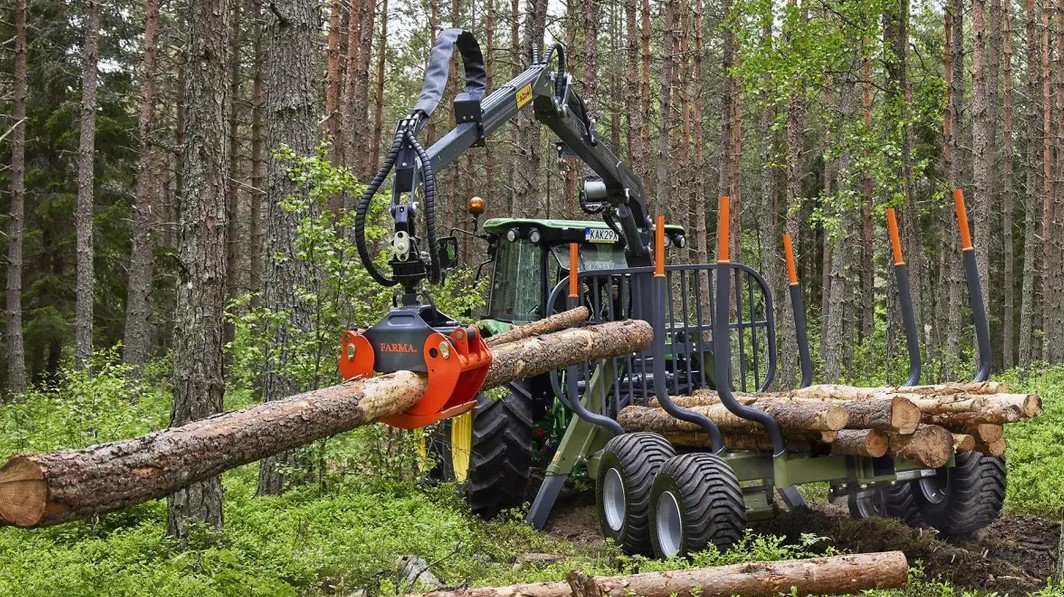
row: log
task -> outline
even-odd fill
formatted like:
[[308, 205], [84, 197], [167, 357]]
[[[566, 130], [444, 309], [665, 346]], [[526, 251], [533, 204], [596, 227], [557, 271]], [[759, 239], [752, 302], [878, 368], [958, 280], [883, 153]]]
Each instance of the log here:
[[583, 305], [512, 329], [500, 334], [488, 338], [484, 341], [491, 349], [504, 344], [573, 327], [577, 324], [587, 320], [589, 316], [589, 309]]
[[[724, 430], [721, 435], [727, 451], [742, 450], [765, 452], [772, 452], [772, 443], [764, 432], [749, 432]], [[829, 443], [834, 441], [839, 432], [829, 431], [817, 434], [801, 435], [789, 435], [785, 436], [788, 451], [806, 453], [829, 453]], [[675, 446], [691, 448], [711, 448], [709, 436], [700, 431], [675, 431], [662, 434], [665, 439]], [[642, 431], [637, 429], [625, 429], [629, 431]]]
[[1005, 455], [1007, 444], [1005, 438], [1000, 439], [992, 442], [986, 442], [976, 439], [973, 450], [989, 456], [999, 457]]
[[836, 384], [821, 384], [809, 386], [789, 393], [793, 395], [834, 395], [843, 396], [849, 393], [856, 398], [860, 395], [867, 394], [879, 395], [884, 394], [915, 394], [927, 396], [945, 396], [958, 394], [981, 395], [1010, 393], [1008, 386], [1001, 382], [985, 382], [953, 383], [911, 386], [859, 387]]
[[[785, 431], [799, 432], [824, 431], [835, 431], [847, 427], [848, 417], [846, 411], [840, 407], [819, 402], [803, 401], [783, 402], [756, 403], [759, 408], [772, 415]], [[622, 410], [617, 419], [624, 426], [628, 425], [648, 431], [665, 432], [683, 430], [699, 430], [698, 424], [678, 420], [659, 408], [634, 406], [629, 406]], [[706, 416], [721, 428], [752, 431], [762, 428], [761, 424], [732, 414], [722, 403], [691, 407], [692, 410]]]
[[960, 433], [953, 433], [954, 445], [954, 452], [965, 451], [970, 451], [976, 448], [977, 444], [977, 440], [973, 435]]
[[424, 597], [534, 597], [597, 596], [625, 597], [632, 595], [647, 597], [667, 597], [671, 595], [698, 595], [702, 597], [801, 595], [831, 595], [859, 593], [866, 590], [900, 588], [906, 586], [908, 571], [907, 559], [901, 551], [846, 555], [773, 562], [755, 562], [708, 568], [699, 568], [608, 577], [594, 577], [578, 572], [568, 573], [566, 581], [525, 584], [502, 587], [471, 588], [427, 593]]
[[978, 440], [988, 443], [1000, 440], [1004, 437], [1004, 429], [1003, 425], [989, 424], [977, 424], [967, 428], [965, 432], [972, 435]]
[[[739, 394], [736, 399], [743, 404], [765, 410], [774, 404], [793, 404], [797, 402], [816, 402], [827, 403], [845, 410], [848, 416], [847, 429], [876, 429], [906, 434], [913, 433], [921, 421], [921, 411], [912, 401], [900, 396], [887, 396], [866, 400], [836, 400], [831, 398], [807, 396], [799, 397], [792, 397], [785, 394]], [[715, 392], [707, 390], [699, 390], [689, 396], [677, 396], [672, 399], [677, 405], [687, 408], [720, 403], [719, 397]], [[651, 406], [658, 406], [656, 399], [651, 401]]]
[[878, 458], [885, 455], [889, 449], [889, 437], [885, 432], [873, 429], [845, 429], [838, 432], [837, 436], [830, 444], [830, 454]]
[[889, 454], [894, 457], [906, 459], [930, 468], [937, 468], [947, 465], [954, 453], [954, 439], [952, 434], [941, 426], [921, 424], [914, 434], [888, 433], [889, 443]]
[[[212, 477], [224, 471], [405, 411], [420, 399], [428, 384], [425, 375], [403, 371], [366, 379], [360, 379], [196, 421], [183, 426], [157, 431], [138, 438], [94, 445], [83, 449], [13, 456], [0, 471], [0, 524], [28, 527], [45, 526], [107, 512], [168, 495], [190, 483]], [[565, 331], [501, 345], [495, 350], [485, 389], [562, 366], [637, 351], [649, 346], [653, 331], [646, 322], [624, 321]], [[545, 358], [540, 358], [544, 343], [551, 345]]]
[[1006, 394], [984, 395], [956, 394], [951, 396], [927, 397], [911, 396], [912, 401], [920, 408], [925, 423], [949, 425], [1005, 424], [1038, 416], [1042, 410], [1042, 400], [1040, 396], [1032, 394]]

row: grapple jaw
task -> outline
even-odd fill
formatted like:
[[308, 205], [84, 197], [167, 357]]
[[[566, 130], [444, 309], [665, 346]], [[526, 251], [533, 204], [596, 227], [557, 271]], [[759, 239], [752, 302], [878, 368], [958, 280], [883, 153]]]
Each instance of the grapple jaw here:
[[382, 422], [397, 428], [410, 429], [421, 428], [442, 419], [459, 415], [472, 409], [476, 405], [475, 397], [485, 380], [492, 357], [477, 327], [473, 325], [465, 326], [441, 314], [431, 305], [409, 305], [392, 309], [379, 323], [364, 331], [348, 330], [341, 335], [341, 352], [339, 371], [345, 380], [404, 370], [427, 373], [428, 387], [421, 400], [405, 412], [384, 418]]

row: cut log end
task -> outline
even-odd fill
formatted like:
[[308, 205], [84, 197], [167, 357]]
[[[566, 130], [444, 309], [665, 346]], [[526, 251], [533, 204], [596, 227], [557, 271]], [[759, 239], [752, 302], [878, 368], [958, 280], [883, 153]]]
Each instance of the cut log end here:
[[910, 434], [915, 432], [921, 421], [921, 412], [918, 406], [908, 399], [901, 397], [895, 397], [891, 399], [890, 410], [890, 423], [894, 430], [901, 434]]
[[886, 433], [875, 430], [847, 430], [840, 430], [834, 439], [830, 442], [832, 454], [858, 456], [877, 458], [885, 455], [889, 449], [889, 439]]
[[953, 433], [954, 443], [954, 451], [969, 451], [975, 449], [977, 444], [976, 438], [969, 434], [965, 434]]
[[889, 453], [893, 456], [909, 460], [930, 468], [938, 468], [946, 465], [954, 454], [954, 435], [944, 428], [936, 425], [921, 425], [914, 434], [909, 435], [895, 434], [889, 434]]
[[0, 522], [24, 527], [36, 525], [44, 518], [47, 508], [48, 489], [41, 468], [31, 460], [23, 456], [17, 456], [10, 459], [0, 471]]

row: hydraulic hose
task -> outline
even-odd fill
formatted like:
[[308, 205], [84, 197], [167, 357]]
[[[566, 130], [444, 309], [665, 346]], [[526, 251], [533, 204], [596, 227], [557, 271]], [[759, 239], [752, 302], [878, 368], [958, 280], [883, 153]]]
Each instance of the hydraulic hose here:
[[426, 235], [429, 252], [429, 282], [433, 284], [439, 283], [441, 277], [438, 259], [435, 223], [435, 180], [428, 154], [417, 140], [412, 131], [407, 130], [407, 140], [411, 145], [421, 161], [425, 193]]
[[396, 160], [405, 136], [405, 129], [399, 129], [396, 134], [391, 148], [382, 163], [378, 171], [360, 198], [356, 207], [355, 222], [355, 244], [359, 257], [367, 271], [376, 282], [387, 287], [394, 286], [399, 281], [388, 277], [378, 270], [366, 245], [365, 234], [365, 223], [368, 210], [371, 201], [389, 174]]

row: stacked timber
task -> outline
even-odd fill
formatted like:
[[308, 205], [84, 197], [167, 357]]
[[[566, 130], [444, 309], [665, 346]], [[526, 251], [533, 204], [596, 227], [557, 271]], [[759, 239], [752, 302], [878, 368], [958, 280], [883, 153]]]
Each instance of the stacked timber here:
[[[783, 428], [789, 451], [873, 457], [888, 455], [936, 468], [946, 465], [955, 452], [974, 450], [993, 456], [1003, 456], [1006, 447], [1003, 425], [1038, 416], [1043, 408], [1038, 395], [1013, 393], [1006, 385], [998, 382], [981, 382], [897, 387], [857, 387], [841, 385], [817, 385], [786, 392], [735, 395], [739, 402], [771, 414]], [[673, 397], [673, 403], [706, 416], [720, 428], [728, 449], [771, 450], [767, 435], [759, 424], [736, 416], [726, 409], [714, 391], [699, 390], [690, 395]], [[709, 439], [698, 425], [673, 418], [654, 400], [647, 406], [630, 406], [620, 412], [618, 419], [625, 430], [659, 432], [677, 446], [709, 447]]]

